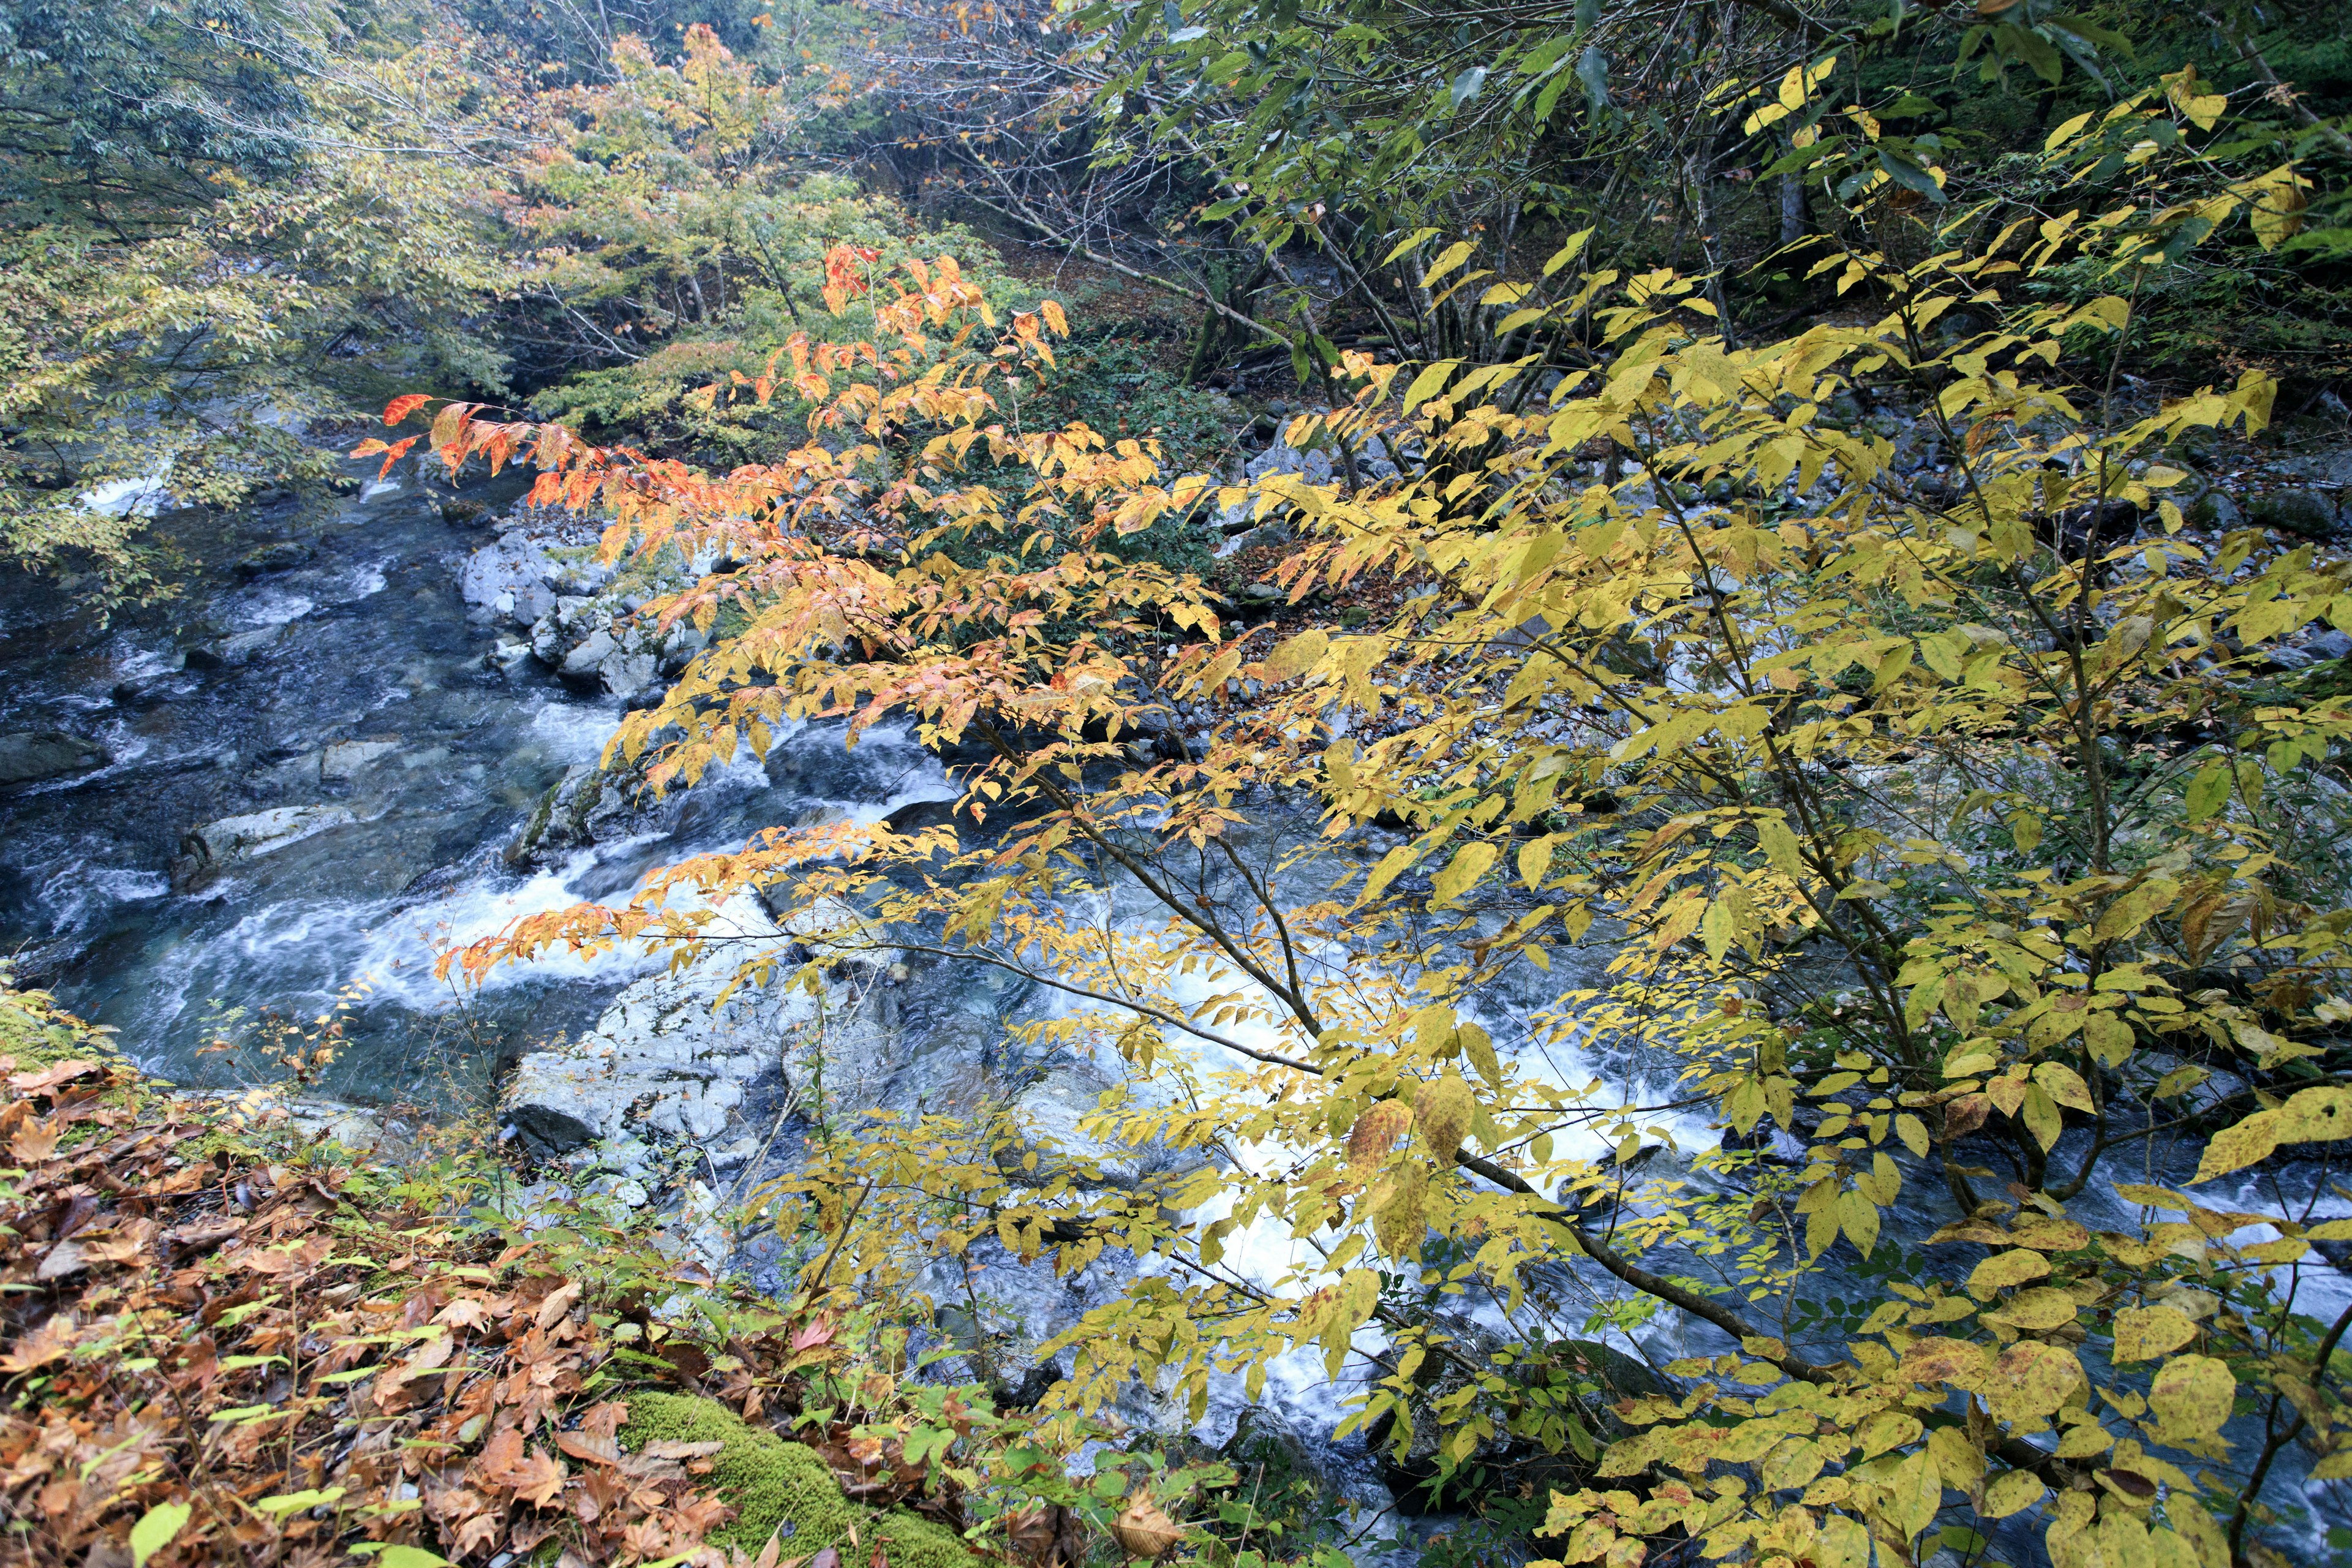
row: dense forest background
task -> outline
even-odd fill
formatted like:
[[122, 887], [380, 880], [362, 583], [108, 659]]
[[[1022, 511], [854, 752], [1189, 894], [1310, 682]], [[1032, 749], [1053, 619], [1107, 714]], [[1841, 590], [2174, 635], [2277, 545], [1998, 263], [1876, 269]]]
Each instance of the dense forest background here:
[[[1314, 386], [1348, 347], [1404, 362], [1568, 351], [1498, 327], [1507, 306], [1416, 283], [1412, 264], [1466, 242], [1459, 272], [1527, 279], [1569, 233], [1592, 226], [1591, 265], [1703, 272], [1730, 341], [1780, 332], [1840, 303], [1811, 243], [1903, 245], [1916, 210], [1997, 199], [2056, 213], [2132, 178], [2128, 152], [2074, 184], [2038, 165], [2051, 130], [2188, 68], [2231, 108], [2226, 133], [2195, 133], [2209, 178], [2298, 167], [2277, 244], [2242, 220], [2147, 283], [2124, 353], [2127, 373], [2169, 384], [2255, 364], [2280, 376], [2291, 409], [2330, 407], [2347, 359], [2338, 165], [2348, 46], [2326, 5], [2109, 16], [2037, 6], [1809, 14], [1761, 5], [1510, 7], [1474, 16], [1402, 8], [844, 7], [680, 9], [110, 5], [26, 8], [5, 31], [7, 548], [122, 594], [151, 591], [170, 545], [141, 526], [163, 498], [215, 505], [325, 470], [298, 424], [364, 414], [403, 389], [516, 404], [659, 452], [724, 464], [773, 453], [791, 437], [685, 402], [715, 374], [757, 367], [803, 319], [819, 256], [841, 242], [875, 249], [885, 270], [916, 252], [952, 250], [1011, 302], [1055, 287], [1084, 324], [1087, 373], [1063, 378], [1064, 414], [1163, 431], [1180, 465], [1206, 461], [1229, 434], [1197, 392]], [[1815, 109], [1760, 127], [1733, 87], [1827, 58]], [[1867, 110], [1867, 140], [1826, 105]]]

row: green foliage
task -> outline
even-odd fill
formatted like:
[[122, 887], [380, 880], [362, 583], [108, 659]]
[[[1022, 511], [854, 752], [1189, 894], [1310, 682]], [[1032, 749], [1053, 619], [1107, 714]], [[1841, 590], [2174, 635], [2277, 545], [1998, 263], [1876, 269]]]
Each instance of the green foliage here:
[[478, 180], [454, 160], [374, 149], [413, 134], [409, 108], [369, 71], [400, 74], [426, 103], [446, 82], [428, 47], [393, 61], [353, 60], [335, 77], [295, 69], [287, 60], [335, 61], [335, 42], [310, 14], [103, 4], [21, 10], [0, 47], [0, 184], [9, 194], [0, 223], [0, 557], [47, 570], [89, 570], [100, 596], [142, 595], [157, 586], [140, 539], [149, 515], [168, 500], [227, 504], [262, 486], [327, 475], [333, 462], [299, 437], [305, 420], [345, 414], [390, 378], [498, 386], [502, 360], [466, 322], [511, 276], [488, 247]]

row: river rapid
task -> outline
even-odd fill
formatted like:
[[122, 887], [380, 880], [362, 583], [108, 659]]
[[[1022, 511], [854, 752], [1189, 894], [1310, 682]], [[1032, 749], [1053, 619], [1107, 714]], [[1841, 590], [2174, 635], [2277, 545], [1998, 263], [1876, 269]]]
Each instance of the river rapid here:
[[[623, 714], [623, 700], [567, 682], [533, 658], [501, 657], [495, 615], [459, 589], [461, 571], [492, 536], [444, 519], [453, 499], [495, 511], [520, 495], [518, 478], [471, 487], [455, 496], [414, 470], [347, 494], [166, 521], [186, 559], [184, 592], [161, 607], [124, 614], [110, 626], [78, 610], [51, 584], [17, 576], [0, 583], [0, 732], [62, 731], [102, 748], [102, 764], [0, 791], [0, 953], [14, 953], [17, 982], [52, 989], [67, 1007], [118, 1031], [144, 1068], [184, 1084], [231, 1087], [259, 1073], [221, 1038], [250, 1042], [265, 1012], [305, 1020], [348, 1000], [345, 1046], [320, 1092], [382, 1112], [481, 1109], [516, 1058], [595, 1026], [629, 983], [659, 962], [639, 954], [500, 971], [478, 993], [461, 994], [433, 975], [436, 954], [495, 932], [517, 916], [593, 899], [623, 898], [652, 867], [737, 844], [758, 829], [951, 799], [957, 791], [938, 760], [886, 730], [846, 752], [836, 729], [803, 729], [786, 735], [766, 762], [744, 761], [632, 820], [625, 830], [535, 863], [511, 864], [508, 850], [553, 786], [597, 757]], [[938, 1108], [1008, 1079], [1059, 1084], [1062, 1110], [1074, 1115], [1097, 1082], [1066, 1060], [1024, 1060], [1007, 1048], [1006, 1025], [1066, 1005], [1000, 973], [918, 964], [890, 1005], [894, 1059], [877, 1098]], [[1379, 1465], [1360, 1438], [1334, 1446], [1328, 1436], [1369, 1363], [1334, 1383], [1305, 1352], [1286, 1359], [1256, 1403], [1224, 1387], [1197, 1436], [1219, 1444], [1270, 1427], [1400, 1551], [1445, 1523], [1389, 1517]], [[996, 1316], [1032, 1331], [1073, 1319], [1123, 1289], [1138, 1269], [1119, 1259], [1066, 1280], [1014, 1259], [992, 1258]], [[273, 811], [312, 807], [306, 829], [192, 880], [175, 863], [192, 828]], [[1956, 1215], [1939, 1185], [1908, 1182], [1874, 1262], [1855, 1271], [1882, 1277], [1920, 1258], [1918, 1245]], [[1642, 1048], [1593, 1056], [1555, 1046], [1564, 1080], [1600, 1076], [1650, 1101], [1668, 1100], [1675, 1063]], [[1483, 1000], [1499, 1042], [1550, 1005], [1558, 991], [1598, 977], [1496, 986]], [[1590, 1331], [1658, 1362], [1720, 1346], [1681, 1324]], [[1234, 1266], [1271, 1281], [1298, 1255], [1286, 1235], [1235, 1238]], [[2074, 1206], [2093, 1225], [2124, 1228], [2134, 1215], [2111, 1192], [2094, 1191]], [[2338, 1274], [2309, 1276], [2305, 1310], [2331, 1314], [2352, 1296]], [[1807, 1289], [1826, 1310], [1859, 1293], [1853, 1273], [1818, 1275]], [[1671, 1123], [1684, 1155], [1713, 1142], [1703, 1118]], [[2251, 1178], [2239, 1207], [2278, 1212]]]

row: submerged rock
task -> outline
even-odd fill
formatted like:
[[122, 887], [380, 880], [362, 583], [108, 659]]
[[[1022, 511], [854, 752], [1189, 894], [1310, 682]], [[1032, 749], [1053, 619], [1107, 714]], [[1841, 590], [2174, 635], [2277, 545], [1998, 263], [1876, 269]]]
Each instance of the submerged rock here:
[[357, 821], [354, 813], [343, 807], [314, 805], [281, 807], [218, 820], [191, 829], [181, 840], [180, 854], [170, 862], [171, 881], [174, 890], [184, 892], [200, 886], [232, 865], [274, 852], [311, 835]]
[[192, 647], [186, 652], [185, 662], [189, 668], [214, 670], [238, 668], [283, 638], [285, 628], [281, 626], [272, 626], [235, 635], [216, 643]]
[[110, 760], [108, 752], [96, 742], [61, 731], [45, 730], [0, 734], [0, 785], [26, 784], [85, 772], [102, 766]]
[[333, 743], [326, 747], [320, 754], [320, 773], [322, 781], [332, 782], [349, 780], [372, 763], [400, 749], [398, 742], [381, 740], [358, 740]]
[[260, 546], [249, 552], [238, 560], [235, 567], [237, 575], [248, 579], [300, 566], [310, 561], [315, 553], [313, 546], [307, 542], [289, 540]]

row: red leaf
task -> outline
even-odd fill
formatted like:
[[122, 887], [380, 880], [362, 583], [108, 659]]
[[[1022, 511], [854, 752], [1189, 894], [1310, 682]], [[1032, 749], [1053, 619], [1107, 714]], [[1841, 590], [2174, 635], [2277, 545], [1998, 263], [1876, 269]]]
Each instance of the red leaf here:
[[419, 407], [431, 401], [430, 395], [423, 394], [407, 394], [395, 397], [387, 404], [383, 416], [383, 422], [387, 426], [397, 426]]

